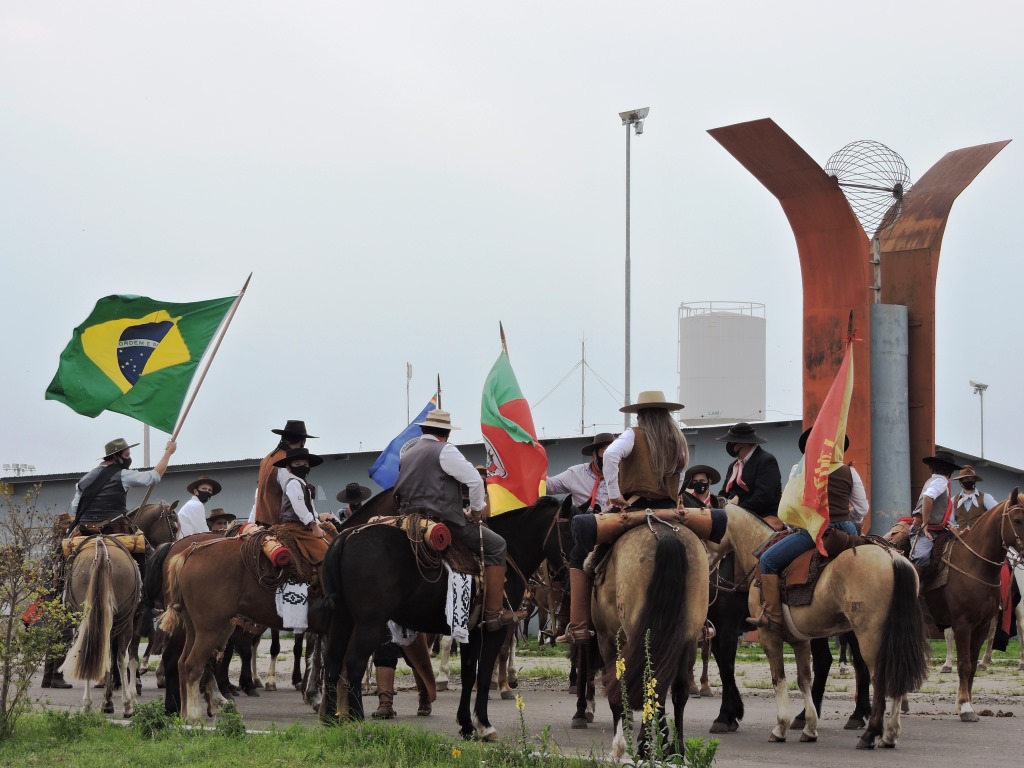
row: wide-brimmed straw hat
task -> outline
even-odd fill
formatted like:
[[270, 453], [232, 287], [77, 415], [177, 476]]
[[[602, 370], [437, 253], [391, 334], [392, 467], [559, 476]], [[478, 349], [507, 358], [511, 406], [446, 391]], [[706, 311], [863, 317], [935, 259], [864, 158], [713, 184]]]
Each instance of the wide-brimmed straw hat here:
[[351, 482], [343, 490], [338, 493], [336, 497], [337, 501], [344, 503], [353, 503], [365, 501], [373, 494], [370, 489], [355, 482]]
[[450, 413], [440, 409], [435, 409], [430, 411], [423, 421], [415, 423], [419, 427], [427, 427], [444, 430], [458, 430], [461, 428], [452, 425]]
[[958, 474], [956, 479], [961, 481], [964, 480], [972, 479], [976, 482], [982, 482], [983, 478], [975, 472], [974, 468], [970, 465], [964, 465]]
[[273, 464], [275, 466], [285, 468], [294, 460], [304, 458], [309, 460], [310, 467], [316, 467], [323, 463], [323, 458], [317, 455], [310, 453], [308, 449], [304, 448], [289, 449], [284, 457]]
[[212, 478], [205, 476], [201, 476], [190, 483], [187, 487], [188, 493], [194, 493], [197, 487], [205, 483], [211, 485], [213, 488], [213, 495], [217, 495], [221, 492], [222, 488], [221, 484]]
[[677, 411], [683, 409], [685, 405], [675, 402], [668, 401], [662, 391], [654, 390], [640, 391], [635, 403], [624, 406], [619, 409], [622, 413], [635, 413], [643, 409], [652, 408], [662, 409], [668, 411]]
[[944, 450], [936, 450], [935, 454], [931, 456], [927, 456], [922, 459], [922, 462], [929, 466], [936, 465], [943, 465], [951, 467], [954, 469], [962, 469], [961, 465], [957, 464], [954, 456], [951, 452]]
[[768, 441], [764, 438], [760, 437], [749, 423], [741, 422], [730, 427], [727, 433], [723, 436], [716, 438], [717, 441], [729, 443], [750, 444], [763, 444]]
[[140, 443], [130, 444], [130, 446], [124, 438], [118, 438], [105, 444], [105, 452], [102, 459], [106, 459], [122, 452], [127, 449], [138, 446]]
[[207, 514], [207, 521], [210, 522], [216, 519], [227, 518], [232, 521], [238, 518], [235, 514], [227, 513], [223, 508], [214, 508]]
[[288, 420], [283, 429], [272, 429], [271, 432], [278, 435], [291, 437], [313, 439], [317, 439], [317, 437], [308, 433], [305, 424], [304, 420]]
[[688, 488], [694, 475], [701, 472], [707, 474], [711, 485], [717, 485], [721, 480], [721, 474], [714, 468], [707, 465], [695, 465], [688, 468], [684, 475], [683, 488]]
[[[806, 444], [812, 428], [807, 428], [801, 435], [798, 442], [798, 446], [801, 454], [805, 453]], [[850, 445], [850, 440], [848, 435], [844, 435], [844, 451], [848, 450]]]
[[611, 433], [599, 433], [594, 436], [591, 444], [586, 445], [581, 449], [581, 453], [585, 455], [591, 455], [601, 448], [611, 444], [615, 440], [615, 436]]

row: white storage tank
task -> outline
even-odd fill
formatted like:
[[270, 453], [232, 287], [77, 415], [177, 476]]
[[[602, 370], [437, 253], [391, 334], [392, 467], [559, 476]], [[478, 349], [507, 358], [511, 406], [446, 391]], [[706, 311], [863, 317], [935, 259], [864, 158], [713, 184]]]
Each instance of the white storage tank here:
[[766, 404], [766, 324], [764, 303], [705, 301], [680, 304], [678, 317], [679, 333], [679, 398], [686, 408], [678, 415], [687, 424], [694, 425], [764, 420]]

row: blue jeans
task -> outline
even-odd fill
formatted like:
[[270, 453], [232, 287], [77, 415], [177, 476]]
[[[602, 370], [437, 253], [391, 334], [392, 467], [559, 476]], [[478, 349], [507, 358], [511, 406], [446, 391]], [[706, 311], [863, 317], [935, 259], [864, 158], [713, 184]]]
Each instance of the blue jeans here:
[[[799, 556], [815, 547], [815, 543], [810, 534], [804, 529], [798, 529], [796, 532], [784, 538], [764, 552], [760, 559], [760, 570], [762, 574], [771, 574], [778, 575]], [[855, 524], [851, 521], [831, 522], [827, 528], [837, 529], [852, 535], [858, 534]]]

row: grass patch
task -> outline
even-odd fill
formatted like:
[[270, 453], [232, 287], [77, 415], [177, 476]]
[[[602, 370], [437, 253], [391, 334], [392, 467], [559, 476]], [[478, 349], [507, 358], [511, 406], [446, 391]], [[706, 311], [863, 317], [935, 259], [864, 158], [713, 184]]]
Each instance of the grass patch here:
[[530, 668], [518, 670], [520, 678], [532, 680], [545, 679], [568, 679], [568, 670], [552, 665], [537, 665]]
[[[236, 768], [239, 764], [269, 766], [311, 765], [354, 766], [402, 766], [406, 768], [425, 768], [440, 765], [481, 765], [513, 768], [537, 763], [525, 755], [521, 745], [504, 742], [493, 746], [455, 740], [451, 737], [391, 724], [364, 723], [314, 728], [298, 725], [264, 734], [239, 735], [234, 728], [215, 730], [184, 730], [178, 725], [156, 732], [153, 738], [143, 739], [131, 728], [120, 727], [100, 719], [46, 714], [27, 714], [12, 739], [0, 743], [0, 765], [94, 768], [136, 768], [141, 765], [184, 766], [191, 768]], [[598, 765], [595, 760], [554, 756], [545, 760], [543, 764], [563, 768]]]
[[567, 658], [567, 646], [563, 645], [557, 645], [553, 646], [546, 644], [540, 646], [530, 643], [525, 644], [521, 643], [516, 646], [516, 653], [518, 657], [531, 658]]

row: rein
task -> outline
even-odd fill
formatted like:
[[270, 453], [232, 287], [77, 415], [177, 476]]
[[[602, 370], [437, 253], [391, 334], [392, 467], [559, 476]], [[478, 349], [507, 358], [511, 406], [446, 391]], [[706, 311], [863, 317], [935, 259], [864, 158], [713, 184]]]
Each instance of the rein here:
[[[970, 546], [957, 529], [950, 528], [954, 541], [959, 543], [973, 555], [984, 562], [1000, 569], [1004, 562], [992, 560], [983, 556]], [[1000, 588], [999, 580], [994, 583], [987, 582], [951, 562], [948, 551], [941, 561], [948, 567], [989, 588]], [[1020, 504], [1013, 507], [1005, 507], [1000, 515], [999, 534], [1001, 545], [1005, 556], [1010, 545], [1006, 543], [1004, 530], [1010, 511], [1024, 508]], [[1021, 542], [1020, 537], [1013, 528], [1011, 523], [1011, 530], [1014, 534], [1014, 539], [1019, 549]]]

